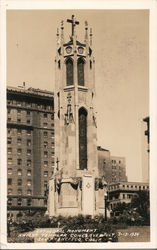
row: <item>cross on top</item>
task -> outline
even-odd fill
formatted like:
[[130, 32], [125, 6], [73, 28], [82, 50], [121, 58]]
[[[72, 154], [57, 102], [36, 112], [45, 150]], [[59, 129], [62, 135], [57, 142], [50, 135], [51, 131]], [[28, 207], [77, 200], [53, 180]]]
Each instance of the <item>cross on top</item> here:
[[74, 15], [72, 15], [72, 19], [67, 19], [67, 23], [68, 22], [72, 24], [72, 37], [74, 34], [74, 30], [75, 26], [79, 24], [79, 22], [77, 21], [75, 21], [75, 19]]

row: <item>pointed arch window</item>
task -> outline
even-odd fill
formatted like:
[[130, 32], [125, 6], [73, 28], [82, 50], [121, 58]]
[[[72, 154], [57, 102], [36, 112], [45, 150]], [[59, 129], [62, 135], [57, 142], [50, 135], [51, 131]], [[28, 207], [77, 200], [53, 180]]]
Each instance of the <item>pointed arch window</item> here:
[[66, 62], [66, 85], [69, 86], [74, 84], [73, 81], [73, 60], [70, 58], [68, 58]]
[[79, 58], [77, 63], [77, 67], [78, 81], [78, 85], [82, 86], [86, 85], [84, 83], [84, 66], [85, 62], [84, 62], [83, 58]]
[[87, 169], [87, 112], [84, 108], [80, 108], [79, 111], [79, 166], [81, 170]]

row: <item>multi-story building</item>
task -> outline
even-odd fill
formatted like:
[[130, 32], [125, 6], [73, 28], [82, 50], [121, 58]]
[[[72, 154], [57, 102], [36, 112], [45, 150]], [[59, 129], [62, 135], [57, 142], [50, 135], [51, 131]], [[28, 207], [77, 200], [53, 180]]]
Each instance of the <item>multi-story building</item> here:
[[112, 170], [111, 177], [111, 182], [115, 182], [114, 183], [123, 181], [127, 181], [126, 171], [126, 167], [125, 158], [123, 157], [111, 156], [111, 166]]
[[[7, 92], [7, 140], [8, 186], [8, 206], [9, 210], [13, 209], [28, 208], [46, 208], [47, 202], [46, 192], [49, 180], [53, 173], [55, 164], [54, 155], [55, 148], [54, 137], [54, 96], [52, 92], [44, 91], [37, 89], [21, 87], [20, 88], [8, 87]], [[107, 183], [110, 183], [120, 181], [127, 181], [125, 170], [125, 158], [119, 157], [110, 157], [110, 151], [99, 146], [97, 147], [98, 157], [98, 172], [100, 177], [104, 176]]]
[[98, 166], [99, 176], [104, 176], [106, 182], [109, 183], [111, 182], [112, 171], [111, 164], [110, 155], [110, 151], [101, 147], [102, 146], [98, 146], [97, 148], [98, 154]]
[[148, 183], [140, 182], [116, 182], [118, 183], [113, 183], [108, 186], [108, 196], [110, 207], [110, 209], [112, 209], [119, 203], [126, 203], [126, 204], [131, 202], [132, 197], [137, 195], [137, 192], [140, 190], [149, 190], [149, 185]]
[[126, 171], [126, 167], [125, 158], [123, 157], [112, 156], [110, 155], [110, 151], [99, 146], [97, 147], [98, 155], [98, 166], [99, 176], [104, 176], [105, 180], [108, 184], [111, 183], [115, 183], [121, 181], [127, 181]]
[[49, 179], [54, 170], [54, 98], [52, 92], [44, 91], [37, 89], [30, 88], [26, 90], [24, 87], [18, 88], [8, 87], [7, 90], [7, 142], [8, 188], [8, 209], [16, 209], [22, 207], [46, 207], [46, 198], [45, 193], [47, 189]]

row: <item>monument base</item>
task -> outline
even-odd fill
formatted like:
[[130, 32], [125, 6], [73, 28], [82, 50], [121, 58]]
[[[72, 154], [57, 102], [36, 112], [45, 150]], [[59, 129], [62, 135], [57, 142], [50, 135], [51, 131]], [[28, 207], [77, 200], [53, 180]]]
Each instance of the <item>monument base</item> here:
[[49, 216], [51, 217], [60, 215], [65, 216], [76, 216], [80, 214], [85, 215], [90, 215], [92, 216], [104, 214], [105, 208], [105, 204], [104, 199], [105, 191], [104, 187], [99, 188], [98, 182], [96, 182], [96, 179], [90, 175], [84, 175], [83, 177], [58, 179], [52, 178], [49, 183], [49, 191], [48, 208]]

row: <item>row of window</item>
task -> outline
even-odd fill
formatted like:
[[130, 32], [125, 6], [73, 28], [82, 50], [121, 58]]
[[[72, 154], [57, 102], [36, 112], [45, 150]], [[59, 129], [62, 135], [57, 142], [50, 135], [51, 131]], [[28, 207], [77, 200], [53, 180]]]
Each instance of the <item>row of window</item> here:
[[[26, 116], [26, 117], [30, 117], [32, 112], [27, 110], [27, 111], [19, 109], [17, 109], [17, 114], [19, 118], [22, 112], [25, 112]], [[51, 117], [51, 120], [54, 120], [54, 114], [50, 114], [50, 115], [47, 113], [43, 113], [43, 118], [46, 118]], [[8, 115], [10, 115], [13, 109], [14, 111], [15, 109], [8, 108], [7, 112], [8, 110]]]
[[[8, 198], [7, 206], [8, 204], [8, 206], [12, 206], [13, 202], [12, 198]], [[17, 201], [17, 205], [20, 206], [22, 206], [22, 200], [20, 197]], [[32, 204], [32, 200], [31, 199], [27, 199], [27, 206], [31, 206]]]
[[[17, 185], [20, 186], [22, 185], [22, 179], [18, 179], [17, 181]], [[44, 171], [43, 175], [44, 177], [48, 177], [49, 174], [48, 171]], [[12, 178], [8, 178], [8, 185], [10, 185], [11, 187], [12, 183]], [[31, 180], [27, 180], [27, 186], [31, 186], [32, 185], [32, 181]], [[18, 170], [18, 176], [22, 176], [22, 171], [20, 170]], [[27, 171], [27, 176], [31, 176], [31, 171], [29, 171], [31, 170]], [[12, 172], [11, 168], [10, 171], [9, 169], [10, 173], [12, 173], [11, 170]]]
[[[17, 149], [17, 154], [20, 155], [22, 154], [22, 149], [20, 148]], [[29, 149], [27, 149], [27, 154], [26, 152], [27, 156], [30, 156], [32, 151]], [[43, 151], [44, 157], [48, 157], [48, 151], [44, 151], [44, 153]], [[8, 154], [11, 154], [12, 152], [12, 148], [8, 148]], [[54, 155], [54, 148], [52, 148], [51, 155], [52, 158]], [[12, 158], [8, 158], [8, 162], [13, 160], [12, 159]]]
[[[22, 131], [26, 131], [25, 130], [19, 129], [17, 129], [17, 135], [20, 136], [22, 135]], [[43, 131], [43, 135], [45, 139], [46, 138], [48, 137], [48, 131]], [[54, 136], [54, 129], [52, 129], [50, 133], [52, 139]], [[26, 133], [28, 136], [31, 136], [31, 130], [27, 130]], [[8, 134], [11, 134], [12, 130], [12, 129], [9, 128], [8, 130]], [[10, 140], [12, 139], [10, 138], [9, 138]]]
[[119, 160], [120, 161], [112, 160], [112, 163], [117, 164], [115, 163], [119, 163], [120, 165], [121, 161]]
[[[22, 206], [23, 204], [23, 202], [21, 198], [18, 198], [17, 201], [16, 205], [18, 206]], [[13, 204], [13, 199], [12, 198], [8, 198], [7, 204], [8, 206], [12, 206]], [[26, 200], [26, 206], [32, 206], [32, 198], [31, 200], [30, 198]], [[44, 204], [46, 207], [47, 203], [47, 201], [45, 198], [44, 200]]]
[[[31, 167], [32, 163], [33, 162], [29, 159], [27, 159], [26, 164], [27, 167]], [[22, 165], [22, 159], [20, 158], [18, 159], [17, 160], [17, 165], [20, 166]], [[52, 152], [52, 156], [51, 163], [53, 167], [55, 160], [54, 159], [54, 155]], [[12, 158], [10, 158], [12, 157], [8, 158], [8, 165], [12, 165], [13, 161], [12, 163]], [[44, 167], [48, 167], [49, 162], [47, 160], [45, 161], [44, 162]], [[45, 157], [46, 159], [47, 157], [47, 153]]]
[[30, 102], [26, 102], [13, 100], [7, 100], [7, 104], [10, 105], [16, 105], [18, 107], [23, 107], [21, 106], [25, 107], [32, 108], [30, 107], [42, 109], [45, 110], [50, 110], [48, 111], [52, 110], [52, 106], [48, 105], [38, 104]]
[[[43, 123], [43, 128], [48, 128], [48, 125], [50, 125], [46, 122]], [[17, 118], [17, 123], [22, 123], [21, 118]], [[27, 119], [26, 122], [27, 124], [31, 124], [31, 120], [29, 119]], [[8, 117], [8, 122], [11, 122], [12, 121], [11, 117]], [[51, 126], [52, 128], [54, 125], [54, 123], [52, 123]], [[15, 122], [14, 119], [13, 122]], [[25, 123], [24, 121], [23, 123]]]
[[[8, 191], [8, 195], [12, 195], [13, 193], [13, 189], [9, 188]], [[27, 191], [27, 195], [32, 195], [32, 190], [28, 189]], [[18, 195], [22, 195], [22, 189], [18, 189]]]
[[123, 194], [123, 199], [128, 198], [126, 199], [130, 199], [135, 195], [131, 194]]
[[[22, 179], [18, 179], [17, 181], [17, 185], [20, 186], [22, 186]], [[8, 178], [8, 185], [11, 186], [12, 184], [12, 178]], [[27, 180], [27, 186], [31, 186], [32, 184], [32, 180]]]
[[[13, 169], [12, 168], [8, 168], [8, 175], [12, 175], [13, 171]], [[17, 169], [17, 174], [18, 176], [22, 176], [22, 171], [20, 168], [18, 171]], [[27, 176], [31, 176], [32, 173], [31, 170], [27, 170]]]
[[[128, 188], [126, 189], [130, 188], [128, 189], [135, 189], [133, 188], [137, 189], [141, 189], [146, 190], [144, 189], [149, 189], [149, 186], [135, 185], [122, 185], [123, 188]], [[119, 188], [121, 187], [118, 185], [113, 185], [115, 186], [110, 186], [110, 190], [113, 190]]]

